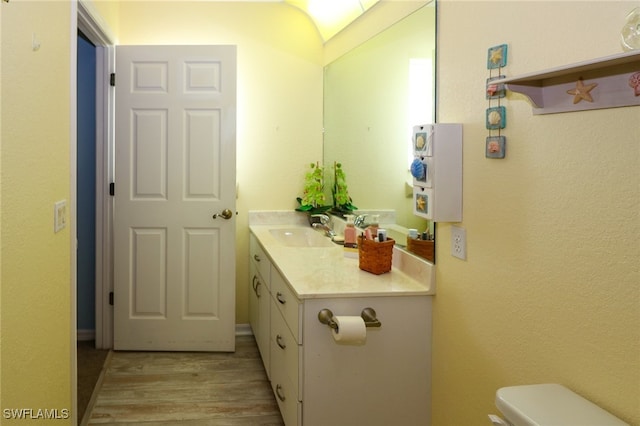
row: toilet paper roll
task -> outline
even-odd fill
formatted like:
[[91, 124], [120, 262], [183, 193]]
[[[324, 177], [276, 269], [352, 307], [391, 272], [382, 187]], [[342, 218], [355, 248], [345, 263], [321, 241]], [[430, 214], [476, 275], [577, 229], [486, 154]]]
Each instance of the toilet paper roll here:
[[348, 344], [363, 344], [366, 340], [366, 326], [364, 320], [359, 316], [334, 316], [333, 318], [337, 325], [337, 330], [333, 329], [332, 331], [333, 337], [336, 342]]

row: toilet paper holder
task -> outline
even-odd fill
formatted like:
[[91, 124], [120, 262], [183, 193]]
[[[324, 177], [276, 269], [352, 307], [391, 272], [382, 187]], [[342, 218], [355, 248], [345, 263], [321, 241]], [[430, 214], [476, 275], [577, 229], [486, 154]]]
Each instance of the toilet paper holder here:
[[[361, 311], [361, 316], [364, 321], [366, 327], [381, 327], [381, 322], [377, 319], [375, 310], [370, 307], [366, 307]], [[321, 323], [327, 325], [332, 329], [337, 330], [338, 326], [334, 319], [334, 315], [330, 309], [325, 308], [320, 310], [318, 314], [318, 318]]]

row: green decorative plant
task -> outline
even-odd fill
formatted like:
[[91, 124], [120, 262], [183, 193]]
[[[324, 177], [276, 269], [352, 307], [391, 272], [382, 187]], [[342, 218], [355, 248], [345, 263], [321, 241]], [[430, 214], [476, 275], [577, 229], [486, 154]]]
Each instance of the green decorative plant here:
[[334, 183], [332, 191], [333, 199], [333, 209], [342, 213], [350, 213], [358, 208], [352, 204], [352, 200], [349, 195], [346, 180], [346, 176], [342, 167], [341, 163], [334, 162]]
[[324, 172], [318, 161], [316, 164], [310, 163], [310, 171], [305, 174], [305, 180], [304, 184], [303, 197], [298, 197], [297, 200], [301, 206], [295, 209], [298, 211], [308, 212], [312, 214], [325, 212], [327, 210], [331, 208], [331, 206], [325, 206], [324, 181]]

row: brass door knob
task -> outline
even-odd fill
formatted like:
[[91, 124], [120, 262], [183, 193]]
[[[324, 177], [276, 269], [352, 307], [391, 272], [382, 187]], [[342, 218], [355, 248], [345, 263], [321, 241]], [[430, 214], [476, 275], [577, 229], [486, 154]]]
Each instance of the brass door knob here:
[[222, 218], [227, 220], [231, 218], [233, 215], [232, 211], [228, 209], [224, 209], [221, 213], [216, 213], [212, 216], [214, 220], [215, 219], [218, 217], [222, 217]]

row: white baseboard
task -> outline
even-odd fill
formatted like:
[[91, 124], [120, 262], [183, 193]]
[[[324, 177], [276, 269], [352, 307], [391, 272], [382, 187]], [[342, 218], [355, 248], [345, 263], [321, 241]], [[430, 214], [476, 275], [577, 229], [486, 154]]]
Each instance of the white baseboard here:
[[95, 331], [94, 329], [88, 330], [86, 329], [80, 330], [81, 329], [77, 330], [77, 341], [88, 341], [95, 340]]
[[[86, 341], [95, 340], [95, 330], [77, 330], [77, 341]], [[253, 335], [252, 331], [249, 324], [236, 324], [236, 330], [235, 332], [236, 336], [246, 336]]]
[[236, 324], [236, 336], [246, 336], [253, 335], [252, 331], [249, 324]]

